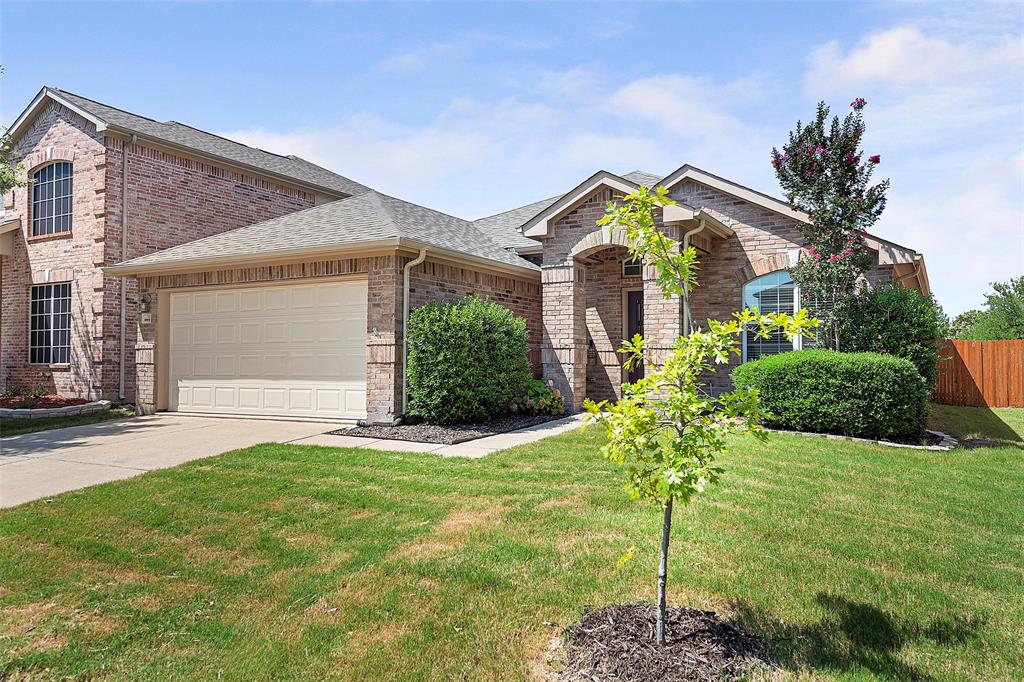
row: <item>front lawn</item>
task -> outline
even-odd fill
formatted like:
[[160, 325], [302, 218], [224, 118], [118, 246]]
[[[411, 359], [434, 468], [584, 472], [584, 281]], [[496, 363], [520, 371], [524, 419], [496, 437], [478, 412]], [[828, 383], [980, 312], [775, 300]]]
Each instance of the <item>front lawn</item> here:
[[[602, 435], [593, 427], [477, 460], [308, 446], [264, 445], [0, 511], [0, 676], [270, 679], [525, 679], [536, 677], [547, 645], [588, 605], [654, 597], [659, 517], [653, 510], [625, 500], [618, 471], [595, 456]], [[723, 611], [771, 639], [772, 650], [786, 673], [818, 679], [1010, 679], [1019, 675], [1024, 654], [1024, 455], [1015, 445], [933, 452], [777, 434], [766, 444], [737, 437], [723, 460], [728, 472], [718, 488], [677, 517], [670, 575], [670, 601]], [[636, 558], [620, 567], [616, 560], [632, 546]]]
[[129, 418], [135, 416], [135, 411], [123, 408], [109, 408], [111, 409], [84, 415], [37, 419], [0, 419], [0, 437], [11, 436], [53, 429], [84, 425], [119, 419]]

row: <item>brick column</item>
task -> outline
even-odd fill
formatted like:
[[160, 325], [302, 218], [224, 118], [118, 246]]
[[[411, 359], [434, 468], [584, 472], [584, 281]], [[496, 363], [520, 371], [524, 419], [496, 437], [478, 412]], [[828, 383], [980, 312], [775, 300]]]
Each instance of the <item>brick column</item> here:
[[401, 412], [401, 395], [402, 361], [401, 352], [402, 330], [402, 272], [399, 260], [392, 256], [370, 258], [368, 278], [367, 358], [367, 422], [391, 423]]
[[545, 266], [542, 270], [543, 305], [543, 339], [541, 351], [543, 376], [551, 380], [564, 396], [567, 409], [577, 411], [581, 410], [586, 388], [587, 348], [585, 278], [585, 269], [581, 264], [573, 263]]
[[644, 335], [655, 364], [661, 364], [664, 360], [667, 351], [673, 347], [675, 341], [682, 332], [682, 298], [677, 296], [666, 298], [656, 282], [656, 271], [653, 265], [645, 265], [643, 276], [644, 316]]

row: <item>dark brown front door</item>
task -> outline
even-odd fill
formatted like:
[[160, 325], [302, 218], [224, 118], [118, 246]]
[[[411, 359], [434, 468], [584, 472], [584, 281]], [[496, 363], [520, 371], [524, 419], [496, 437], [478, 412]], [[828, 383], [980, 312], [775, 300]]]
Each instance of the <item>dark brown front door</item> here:
[[[643, 291], [627, 291], [626, 298], [626, 338], [631, 339], [637, 334], [643, 335]], [[626, 381], [631, 384], [644, 376], [644, 369], [642, 364], [634, 367], [627, 372]]]

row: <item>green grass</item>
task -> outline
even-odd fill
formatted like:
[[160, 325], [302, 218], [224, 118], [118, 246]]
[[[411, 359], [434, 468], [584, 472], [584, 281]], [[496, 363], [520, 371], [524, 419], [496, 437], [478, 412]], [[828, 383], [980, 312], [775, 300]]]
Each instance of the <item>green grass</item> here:
[[[548, 643], [588, 605], [654, 598], [659, 518], [655, 510], [624, 498], [619, 471], [595, 455], [603, 437], [593, 428], [472, 461], [424, 455], [281, 445], [263, 445], [0, 511], [0, 677], [182, 679], [530, 679]], [[721, 484], [676, 517], [671, 558], [670, 601], [719, 610], [768, 637], [785, 677], [820, 679], [1014, 679], [1024, 658], [1024, 455], [1012, 445], [934, 452], [777, 434], [767, 444], [736, 437], [723, 460], [727, 472]], [[620, 568], [616, 560], [633, 546], [637, 557]]]
[[134, 411], [121, 408], [113, 408], [104, 411], [86, 415], [29, 420], [25, 419], [0, 419], [0, 437], [10, 436], [67, 427], [84, 425], [119, 419], [129, 418], [135, 415]]
[[959, 439], [968, 441], [967, 445], [975, 445], [974, 441], [980, 441], [979, 445], [1011, 445], [1024, 449], [1024, 409], [1016, 408], [980, 408], [960, 407], [932, 404], [932, 427], [943, 431]]

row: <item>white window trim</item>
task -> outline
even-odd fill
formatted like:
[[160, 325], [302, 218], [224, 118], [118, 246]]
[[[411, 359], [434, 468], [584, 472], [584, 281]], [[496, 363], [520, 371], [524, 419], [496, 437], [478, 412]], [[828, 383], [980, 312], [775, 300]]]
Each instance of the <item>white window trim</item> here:
[[[643, 274], [643, 263], [627, 258], [622, 260], [622, 277], [641, 277]], [[626, 271], [627, 266], [635, 266], [639, 267], [639, 272], [632, 274], [628, 274]]]
[[[31, 190], [31, 223], [29, 228], [32, 237], [42, 237], [73, 232], [74, 196], [74, 164], [69, 161], [58, 160], [40, 167], [34, 171]], [[48, 168], [53, 167], [66, 164], [69, 168], [69, 194], [58, 197], [55, 190], [58, 181], [55, 177], [51, 180], [37, 181], [36, 176]], [[36, 227], [38, 216], [38, 205], [49, 204], [51, 213], [43, 220], [51, 220], [52, 231], [36, 233]], [[35, 200], [36, 188], [48, 184], [52, 186], [51, 196], [47, 199]], [[69, 199], [67, 212], [56, 214], [57, 202], [65, 198]], [[57, 229], [57, 222], [59, 218], [67, 217], [67, 229]]]
[[[801, 310], [801, 299], [799, 286], [794, 281], [794, 314]], [[742, 363], [748, 363], [747, 334], [745, 329], [741, 335], [742, 341]], [[802, 335], [796, 335], [793, 339], [793, 350], [802, 350]], [[757, 279], [756, 278], [745, 283], [741, 288], [741, 295], [746, 286]], [[745, 308], [745, 302], [741, 302]]]
[[[72, 284], [69, 280], [64, 282], [50, 282], [34, 285], [29, 288], [28, 333], [28, 355], [27, 360], [30, 365], [44, 366], [57, 365], [62, 366], [71, 364], [71, 331], [73, 326], [71, 320], [70, 302], [72, 298]], [[67, 329], [68, 335], [68, 345], [58, 347], [68, 349], [68, 357], [65, 361], [54, 362], [54, 347], [53, 340], [56, 329], [54, 323], [55, 312], [53, 303], [54, 299], [51, 292], [49, 311], [50, 327], [50, 344], [46, 346], [33, 346], [32, 341], [33, 330], [32, 326], [33, 318], [45, 316], [32, 313], [33, 292], [34, 288], [48, 286], [55, 287], [68, 284], [68, 294], [69, 308], [68, 312], [69, 322]], [[32, 349], [44, 349], [49, 348], [49, 361], [32, 361]]]

